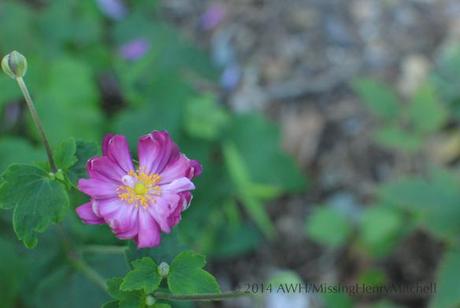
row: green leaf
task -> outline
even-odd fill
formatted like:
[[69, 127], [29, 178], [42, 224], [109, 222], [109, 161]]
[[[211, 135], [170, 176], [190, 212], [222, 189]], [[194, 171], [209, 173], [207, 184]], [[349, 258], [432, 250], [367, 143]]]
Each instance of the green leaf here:
[[68, 171], [69, 177], [73, 183], [77, 183], [78, 179], [83, 178], [87, 176], [86, 165], [88, 160], [93, 157], [97, 155], [97, 146], [95, 142], [90, 142], [76, 141], [76, 149], [75, 154], [77, 161], [73, 165]]
[[361, 232], [359, 233], [363, 243], [367, 246], [371, 253], [378, 255], [385, 254], [395, 243], [404, 226], [405, 222], [399, 210], [386, 206], [374, 206], [366, 209], [362, 215], [360, 228]]
[[458, 278], [460, 275], [460, 251], [455, 247], [445, 252], [441, 262], [438, 268], [437, 279], [437, 285], [436, 292], [430, 303], [430, 307], [436, 308], [437, 307], [458, 307], [460, 304], [460, 285], [458, 282]]
[[14, 208], [13, 219], [13, 223], [15, 231], [19, 239], [22, 240], [27, 247], [32, 248], [38, 243], [37, 234], [46, 230], [52, 223], [56, 223], [62, 220], [69, 206], [69, 200], [63, 184], [51, 178], [46, 171], [33, 166], [16, 164], [9, 167], [2, 176], [4, 181], [0, 188], [0, 208], [9, 209]]
[[69, 168], [74, 165], [77, 161], [76, 152], [76, 143], [74, 139], [73, 138], [69, 138], [62, 142], [61, 142], [59, 146], [54, 150], [53, 155], [54, 153], [55, 162], [58, 168], [65, 170]]
[[379, 188], [378, 194], [381, 200], [385, 201], [411, 213], [417, 221], [419, 225], [426, 229], [436, 236], [445, 239], [452, 239], [456, 237], [460, 231], [460, 226], [458, 222], [460, 219], [460, 192], [458, 189], [458, 184], [459, 180], [457, 175], [447, 171], [437, 170], [429, 175], [427, 179], [423, 179], [412, 177], [402, 178], [386, 184]]
[[153, 259], [146, 257], [132, 262], [134, 269], [127, 274], [123, 280], [121, 286], [121, 290], [125, 291], [144, 290], [145, 294], [151, 293], [156, 290], [159, 286], [162, 279], [158, 272], [157, 265]]
[[102, 305], [101, 308], [119, 308], [119, 302], [117, 301], [111, 301], [109, 302], [108, 302]]
[[394, 120], [398, 116], [400, 107], [400, 103], [398, 98], [391, 88], [380, 82], [370, 79], [358, 79], [353, 81], [352, 86], [354, 90], [371, 111], [377, 116], [390, 120]]
[[212, 293], [220, 293], [220, 288], [214, 276], [202, 269], [206, 265], [205, 257], [190, 251], [185, 251], [175, 257], [170, 266], [169, 274], [167, 280], [170, 291], [175, 294], [189, 294]]
[[153, 308], [171, 308], [171, 305], [164, 303], [155, 303], [153, 306]]
[[15, 163], [31, 163], [47, 159], [42, 149], [37, 148], [33, 146], [26, 140], [21, 138], [13, 137], [5, 137], [0, 139], [0, 172], [3, 172], [10, 164]]
[[412, 124], [415, 131], [422, 134], [431, 133], [441, 128], [441, 126], [447, 121], [447, 112], [443, 104], [437, 98], [434, 88], [430, 84], [425, 84], [424, 86], [417, 90], [408, 108], [408, 114], [411, 125]]
[[111, 297], [112, 296], [115, 299], [119, 299], [123, 297], [124, 292], [120, 290], [120, 287], [123, 281], [123, 278], [121, 277], [115, 277], [110, 279], [106, 281], [107, 287], [107, 291]]
[[298, 192], [305, 190], [307, 185], [305, 177], [301, 173], [294, 160], [281, 149], [281, 139], [278, 127], [268, 121], [262, 116], [255, 114], [235, 115], [229, 126], [228, 139], [234, 143], [244, 163], [247, 172], [250, 176], [252, 181], [258, 184], [263, 184], [278, 188], [279, 191]]
[[324, 294], [320, 294], [325, 304], [325, 306], [323, 307], [330, 308], [351, 308], [355, 307], [352, 298], [346, 293], [336, 293], [328, 292]]
[[352, 229], [346, 217], [336, 209], [324, 206], [315, 209], [311, 215], [308, 218], [306, 222], [306, 232], [312, 239], [322, 244], [333, 247], [338, 247], [344, 245], [351, 233]]
[[228, 123], [229, 117], [222, 107], [218, 106], [213, 96], [208, 94], [203, 96], [190, 99], [186, 106], [184, 123], [186, 131], [190, 136], [210, 140], [215, 140], [220, 134], [222, 128]]
[[436, 66], [431, 78], [431, 79], [442, 98], [443, 102], [447, 103], [450, 112], [458, 119], [460, 116], [460, 90], [458, 86], [460, 82], [460, 44], [457, 43], [453, 44], [448, 44], [441, 48], [440, 52], [436, 60]]
[[417, 135], [404, 130], [398, 126], [390, 125], [378, 129], [374, 134], [375, 141], [381, 145], [389, 149], [394, 150], [398, 150], [402, 151], [413, 152], [420, 148], [423, 140]]
[[387, 278], [385, 273], [383, 270], [376, 268], [368, 268], [359, 274], [358, 281], [359, 284], [375, 286], [383, 286], [387, 282]]
[[250, 177], [247, 171], [248, 170], [236, 148], [233, 143], [228, 142], [223, 145], [223, 151], [226, 165], [229, 173], [238, 192], [239, 197], [248, 213], [264, 234], [268, 237], [273, 237], [275, 233], [275, 229], [263, 205], [252, 193], [248, 188], [253, 187]]

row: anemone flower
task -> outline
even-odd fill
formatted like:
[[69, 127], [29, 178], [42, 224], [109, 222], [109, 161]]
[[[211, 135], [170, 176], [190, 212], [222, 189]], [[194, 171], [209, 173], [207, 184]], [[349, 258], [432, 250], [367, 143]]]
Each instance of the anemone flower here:
[[108, 224], [117, 238], [134, 240], [139, 248], [154, 247], [159, 245], [161, 232], [170, 233], [172, 228], [180, 221], [182, 212], [188, 207], [192, 198], [191, 192], [195, 187], [191, 180], [201, 173], [202, 167], [198, 161], [189, 159], [181, 153], [166, 131], [155, 131], [140, 138], [138, 144], [138, 167], [133, 164], [126, 138], [121, 135], [107, 135], [104, 139], [102, 147], [102, 156], [90, 159], [87, 164], [89, 179], [80, 179], [78, 183], [79, 190], [90, 196], [91, 200], [75, 210], [84, 223], [91, 224]]

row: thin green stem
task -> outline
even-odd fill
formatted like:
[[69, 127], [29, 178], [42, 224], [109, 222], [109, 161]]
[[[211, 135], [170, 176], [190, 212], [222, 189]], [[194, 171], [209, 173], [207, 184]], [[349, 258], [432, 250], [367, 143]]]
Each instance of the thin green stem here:
[[72, 241], [61, 224], [58, 224], [57, 227], [58, 232], [60, 235], [65, 253], [69, 262], [74, 268], [82, 273], [87, 279], [91, 281], [98, 286], [103, 290], [107, 292], [107, 288], [105, 280], [101, 275], [88, 265], [74, 249], [74, 245]]
[[158, 291], [153, 293], [153, 296], [157, 299], [163, 300], [180, 301], [218, 301], [251, 295], [250, 292], [241, 291], [237, 291], [218, 293], [214, 293], [192, 294], [172, 294], [164, 292]]
[[91, 281], [99, 287], [104, 291], [107, 292], [107, 288], [105, 280], [103, 277], [79, 257], [69, 257], [70, 261], [74, 267], [82, 273], [87, 279]]
[[35, 125], [39, 132], [41, 138], [46, 150], [51, 171], [55, 174], [58, 170], [54, 160], [51, 148], [46, 135], [38, 114], [35, 108], [34, 104], [27, 87], [22, 77], [17, 77], [16, 80], [23, 95], [25, 99]]

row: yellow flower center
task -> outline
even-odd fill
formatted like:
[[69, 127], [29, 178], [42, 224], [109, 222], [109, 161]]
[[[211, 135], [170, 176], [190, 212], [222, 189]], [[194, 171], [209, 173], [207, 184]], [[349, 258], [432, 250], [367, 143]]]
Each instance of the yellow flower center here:
[[151, 203], [155, 203], [155, 196], [161, 195], [161, 189], [159, 185], [157, 185], [160, 181], [161, 177], [157, 174], [147, 174], [141, 171], [136, 172], [132, 169], [126, 177], [126, 181], [132, 183], [125, 183], [125, 185], [119, 186], [117, 190], [119, 199], [124, 201], [137, 207], [142, 206], [146, 209]]
[[148, 191], [148, 190], [145, 185], [141, 182], [139, 182], [135, 184], [134, 188], [134, 192], [138, 195], [145, 195]]

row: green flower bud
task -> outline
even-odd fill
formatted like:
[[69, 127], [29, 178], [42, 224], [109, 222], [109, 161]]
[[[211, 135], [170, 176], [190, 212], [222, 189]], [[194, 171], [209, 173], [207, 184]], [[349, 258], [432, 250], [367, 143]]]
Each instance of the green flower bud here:
[[6, 55], [2, 60], [1, 65], [4, 72], [12, 78], [14, 79], [18, 78], [22, 78], [26, 74], [27, 68], [27, 61], [25, 57], [23, 55], [16, 51], [12, 51], [12, 52]]
[[168, 276], [169, 272], [169, 267], [168, 263], [164, 262], [162, 262], [158, 265], [158, 267], [157, 269], [159, 274], [162, 278], [166, 278]]
[[145, 302], [146, 306], [149, 307], [153, 306], [154, 305], [156, 301], [154, 297], [150, 295], [148, 295], [147, 297], [146, 295]]

